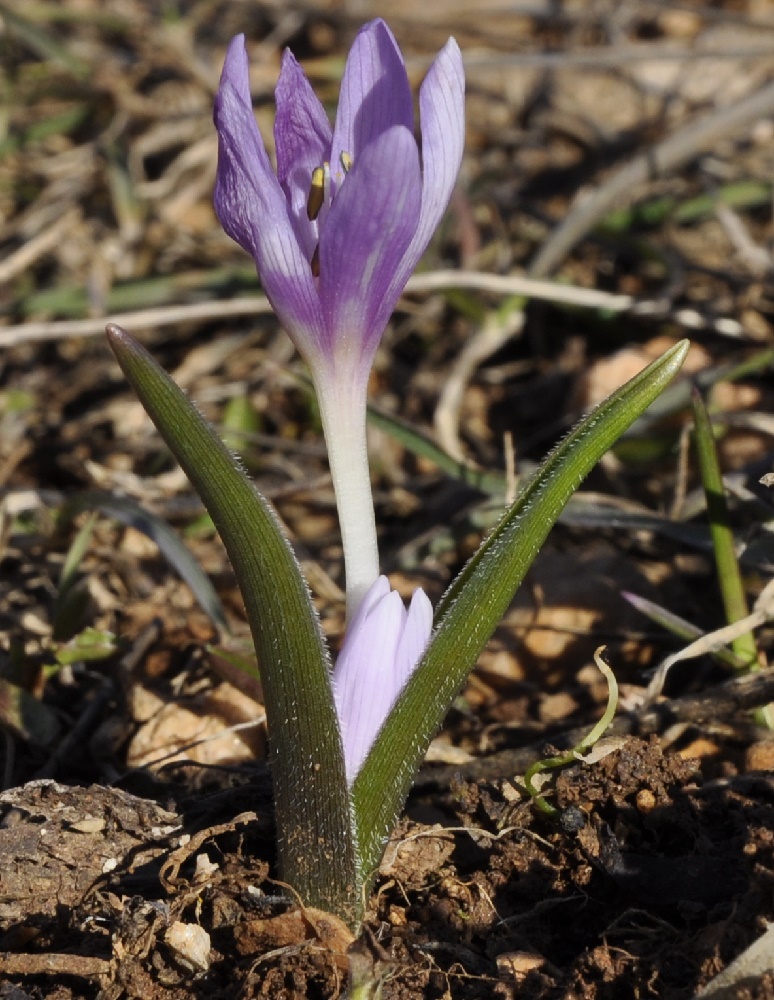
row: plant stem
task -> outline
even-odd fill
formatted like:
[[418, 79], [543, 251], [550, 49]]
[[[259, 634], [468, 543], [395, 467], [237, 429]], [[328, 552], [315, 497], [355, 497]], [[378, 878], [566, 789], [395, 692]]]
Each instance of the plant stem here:
[[366, 404], [367, 382], [356, 373], [351, 380], [315, 373], [314, 378], [326, 442], [340, 525], [344, 557], [346, 585], [346, 614], [349, 621], [368, 590], [379, 576], [379, 565], [375, 519], [367, 452], [366, 431]]

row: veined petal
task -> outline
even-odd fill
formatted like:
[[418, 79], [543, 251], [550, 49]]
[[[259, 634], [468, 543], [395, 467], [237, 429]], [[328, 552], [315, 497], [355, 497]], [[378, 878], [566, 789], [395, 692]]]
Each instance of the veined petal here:
[[249, 106], [253, 105], [249, 79], [249, 62], [246, 47], [244, 34], [239, 34], [233, 37], [228, 47], [219, 83], [219, 89], [229, 84], [234, 88], [242, 101]]
[[396, 654], [396, 674], [400, 679], [398, 691], [402, 689], [411, 676], [428, 644], [433, 624], [433, 609], [430, 600], [422, 589], [418, 588], [413, 594], [405, 623]]
[[347, 777], [351, 784], [364, 760], [400, 689], [395, 673], [396, 653], [406, 612], [399, 594], [390, 590], [386, 577], [380, 577], [366, 596], [348, 629], [333, 675], [333, 691], [342, 733]]
[[342, 733], [347, 777], [350, 785], [354, 779], [403, 687], [416, 666], [429, 641], [433, 615], [431, 602], [420, 588], [416, 591], [407, 612], [398, 593], [392, 590], [386, 577], [381, 575], [368, 591], [348, 628], [333, 674], [333, 691]]
[[413, 134], [414, 122], [412, 96], [403, 58], [392, 33], [383, 20], [377, 19], [366, 24], [357, 35], [350, 50], [343, 75], [331, 153], [331, 166], [335, 182], [339, 181], [340, 157], [342, 152], [348, 153], [356, 162], [370, 143], [393, 126], [402, 125]]
[[448, 205], [461, 164], [465, 134], [465, 80], [461, 53], [455, 40], [450, 38], [433, 63], [420, 88], [419, 100], [422, 143], [422, 205], [417, 229], [396, 276], [396, 282], [400, 292], [423, 254]]
[[335, 345], [337, 363], [343, 363], [346, 355], [368, 369], [396, 299], [387, 297], [395, 273], [414, 235], [421, 203], [421, 183], [417, 145], [411, 133], [402, 126], [394, 126], [367, 146], [352, 168], [334, 200], [320, 236], [320, 278], [319, 293], [331, 349]]
[[332, 129], [323, 107], [313, 90], [304, 72], [290, 51], [286, 50], [283, 55], [281, 71], [275, 92], [276, 112], [274, 131], [277, 161], [277, 176], [288, 201], [290, 218], [300, 244], [308, 260], [312, 257], [317, 241], [316, 227], [307, 218], [307, 203], [313, 170], [329, 159], [331, 154]]
[[282, 323], [302, 354], [317, 350], [324, 339], [321, 309], [309, 263], [299, 244], [290, 221], [285, 197], [271, 166], [253, 114], [250, 98], [248, 66], [243, 36], [237, 36], [230, 44], [215, 105], [214, 117], [219, 140], [219, 155], [214, 197], [215, 211], [225, 231], [254, 258], [266, 293]]

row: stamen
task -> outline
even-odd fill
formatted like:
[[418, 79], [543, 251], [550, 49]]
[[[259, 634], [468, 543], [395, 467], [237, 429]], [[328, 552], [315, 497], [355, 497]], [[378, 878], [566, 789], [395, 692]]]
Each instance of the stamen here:
[[352, 167], [353, 163], [353, 159], [351, 155], [346, 151], [342, 151], [340, 155], [340, 163], [343, 170], [346, 175]]
[[323, 205], [325, 194], [325, 177], [326, 173], [324, 165], [313, 169], [310, 189], [307, 204], [307, 216], [310, 221], [316, 220]]
[[312, 275], [316, 278], [320, 276], [320, 251], [319, 244], [317, 244], [313, 253], [311, 261], [311, 267]]

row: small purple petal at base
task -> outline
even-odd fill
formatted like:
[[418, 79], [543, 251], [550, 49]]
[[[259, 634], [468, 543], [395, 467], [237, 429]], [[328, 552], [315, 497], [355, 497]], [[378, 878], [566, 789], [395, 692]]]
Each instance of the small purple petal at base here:
[[432, 606], [423, 591], [417, 589], [407, 612], [399, 593], [391, 590], [387, 578], [382, 575], [373, 585], [363, 600], [348, 629], [332, 677], [334, 697], [342, 733], [348, 783], [353, 782], [390, 711], [420, 659], [428, 643], [432, 626]]

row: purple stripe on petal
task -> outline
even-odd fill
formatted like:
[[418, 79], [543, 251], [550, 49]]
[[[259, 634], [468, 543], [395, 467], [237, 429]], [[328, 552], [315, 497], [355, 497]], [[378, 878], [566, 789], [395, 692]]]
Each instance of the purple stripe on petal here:
[[312, 171], [330, 159], [332, 129], [324, 110], [302, 69], [290, 51], [283, 53], [282, 66], [275, 93], [276, 111], [274, 130], [277, 161], [277, 175], [288, 201], [290, 217], [297, 237], [306, 256], [310, 261], [317, 242], [317, 227], [307, 219], [307, 207]]
[[226, 233], [254, 257], [265, 291], [281, 321], [300, 351], [306, 355], [318, 353], [324, 339], [320, 304], [308, 261], [299, 245], [288, 216], [286, 200], [272, 169], [250, 105], [243, 97], [249, 90], [244, 42], [240, 37], [230, 45], [221, 87], [216, 98], [214, 118], [219, 140], [219, 155], [214, 198], [216, 213]]
[[455, 40], [451, 38], [438, 55], [421, 85], [419, 99], [422, 142], [422, 203], [419, 221], [413, 240], [394, 278], [399, 294], [424, 252], [448, 205], [461, 164], [465, 134], [465, 80], [461, 53]]
[[455, 40], [450, 38], [432, 65], [420, 88], [419, 102], [422, 139], [423, 189], [422, 210], [414, 242], [419, 247], [417, 261], [421, 255], [444, 214], [458, 174], [462, 158], [465, 134], [465, 111], [464, 107], [465, 83], [461, 52]]
[[412, 95], [402, 55], [390, 30], [380, 18], [364, 26], [355, 38], [348, 57], [342, 81], [331, 154], [331, 166], [334, 171], [340, 170], [340, 153], [347, 152], [356, 161], [370, 143], [393, 126], [401, 125], [413, 133], [414, 124]]
[[411, 133], [401, 125], [390, 129], [369, 145], [355, 162], [333, 202], [320, 236], [320, 296], [330, 343], [336, 347], [336, 357], [343, 359], [343, 353], [360, 361], [358, 368], [368, 370], [395, 300], [386, 299], [395, 271], [414, 235], [421, 203], [421, 184], [417, 146]]

